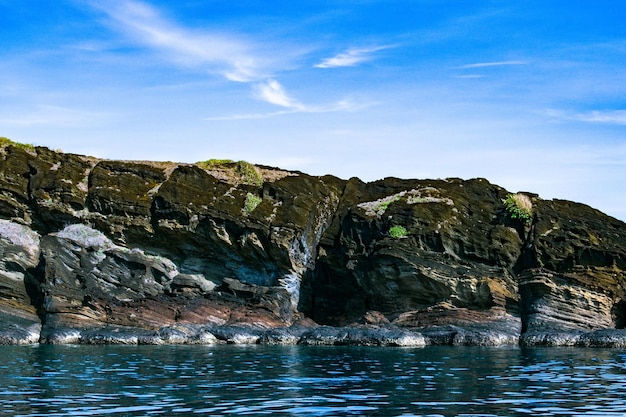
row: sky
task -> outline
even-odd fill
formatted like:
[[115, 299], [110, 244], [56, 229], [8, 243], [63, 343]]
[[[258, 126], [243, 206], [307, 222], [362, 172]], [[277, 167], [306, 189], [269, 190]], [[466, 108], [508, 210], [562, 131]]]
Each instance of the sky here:
[[193, 162], [212, 158], [241, 160], [319, 175], [330, 174], [346, 179], [355, 176], [367, 182], [391, 176], [405, 178], [484, 178], [513, 192], [529, 191], [545, 199], [560, 198], [584, 203], [626, 221], [626, 3], [618, 0], [569, 1], [321, 0], [284, 1], [140, 0], [0, 0], [0, 136], [64, 151], [112, 159]]

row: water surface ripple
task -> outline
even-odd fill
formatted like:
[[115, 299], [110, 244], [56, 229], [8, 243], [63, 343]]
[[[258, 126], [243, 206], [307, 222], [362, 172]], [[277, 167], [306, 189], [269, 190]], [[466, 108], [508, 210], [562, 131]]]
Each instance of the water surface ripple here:
[[0, 366], [0, 414], [6, 416], [81, 416], [234, 415], [336, 416], [349, 415], [380, 416], [500, 416], [521, 415], [544, 416], [626, 416], [626, 351], [616, 349], [484, 347], [368, 348], [364, 347], [258, 346], [60, 346], [42, 345], [38, 346], [0, 346], [4, 358]]

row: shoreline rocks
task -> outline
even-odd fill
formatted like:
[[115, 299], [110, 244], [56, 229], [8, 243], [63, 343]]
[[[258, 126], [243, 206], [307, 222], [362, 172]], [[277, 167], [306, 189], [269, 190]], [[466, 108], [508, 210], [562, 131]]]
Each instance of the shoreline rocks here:
[[218, 344], [263, 345], [350, 346], [407, 347], [446, 346], [510, 346], [531, 347], [559, 347], [626, 348], [626, 329], [608, 329], [589, 332], [536, 332], [517, 335], [489, 330], [464, 329], [454, 326], [420, 329], [349, 327], [338, 327], [322, 326], [314, 328], [289, 328], [259, 329], [242, 327], [172, 326], [153, 331], [108, 327], [88, 329], [59, 329], [41, 339], [36, 324], [26, 331], [14, 325], [9, 325], [0, 335], [0, 344], [28, 345], [37, 344], [73, 344], [96, 345], [106, 344], [131, 345], [213, 345]]
[[533, 332], [520, 335], [507, 331], [498, 331], [486, 328], [463, 328], [455, 326], [438, 326], [420, 329], [409, 329], [394, 327], [360, 326], [333, 327], [329, 326], [305, 327], [298, 326], [267, 329], [231, 326], [217, 326], [187, 325], [166, 327], [152, 331], [134, 329], [112, 326], [80, 330], [76, 329], [60, 329], [40, 340], [36, 327], [28, 335], [17, 329], [14, 338], [0, 340], [0, 344], [87, 344], [162, 345], [195, 344], [212, 345], [216, 344], [269, 345], [350, 346], [409, 347], [442, 346], [511, 346], [532, 347], [581, 347], [604, 348], [626, 348], [626, 329], [606, 329], [589, 332]]

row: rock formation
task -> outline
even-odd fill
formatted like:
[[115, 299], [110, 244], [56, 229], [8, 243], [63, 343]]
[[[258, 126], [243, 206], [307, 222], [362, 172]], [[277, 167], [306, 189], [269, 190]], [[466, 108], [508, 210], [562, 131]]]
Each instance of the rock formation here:
[[626, 346], [626, 224], [587, 206], [562, 200], [544, 200], [530, 193], [522, 193], [530, 206], [525, 218], [516, 215], [503, 204], [510, 192], [483, 179], [407, 180], [389, 178], [367, 184], [357, 179], [343, 180], [330, 176], [318, 177], [240, 162], [212, 161], [196, 164], [136, 161], [113, 161], [9, 144], [0, 147], [0, 343], [192, 343], [355, 344], [417, 346], [428, 344], [493, 344]]

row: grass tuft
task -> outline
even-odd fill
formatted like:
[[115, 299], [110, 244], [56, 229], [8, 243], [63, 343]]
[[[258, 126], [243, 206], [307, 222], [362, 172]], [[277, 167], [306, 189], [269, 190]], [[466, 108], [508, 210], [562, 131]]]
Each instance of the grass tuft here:
[[244, 203], [243, 212], [246, 215], [248, 215], [254, 211], [262, 201], [262, 198], [251, 193], [247, 193], [246, 198]]
[[35, 146], [32, 144], [27, 144], [16, 142], [8, 138], [4, 137], [0, 137], [0, 147], [6, 147], [11, 146], [30, 151], [34, 150]]
[[527, 223], [531, 223], [533, 212], [533, 206], [531, 201], [529, 197], [525, 194], [519, 193], [514, 194], [508, 194], [504, 201], [504, 205], [507, 211], [512, 219], [518, 219], [523, 221]]
[[408, 232], [406, 228], [402, 226], [396, 225], [397, 226], [392, 226], [389, 230], [389, 236], [394, 239], [398, 239], [403, 238], [408, 236]]

